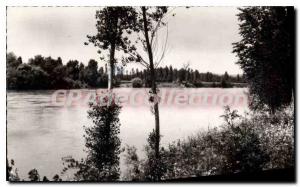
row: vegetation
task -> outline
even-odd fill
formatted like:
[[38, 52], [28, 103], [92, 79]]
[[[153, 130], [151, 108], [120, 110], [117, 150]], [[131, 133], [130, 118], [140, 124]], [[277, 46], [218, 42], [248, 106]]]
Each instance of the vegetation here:
[[[97, 21], [96, 26], [97, 30], [97, 34], [93, 36], [88, 36], [89, 42], [95, 45], [95, 47], [99, 48], [98, 52], [101, 56], [101, 59], [108, 61], [109, 66], [108, 67], [109, 71], [108, 76], [108, 87], [110, 90], [113, 83], [113, 79], [116, 60], [115, 57], [115, 50], [122, 50], [125, 54], [133, 49], [126, 46], [131, 45], [130, 40], [128, 40], [128, 36], [124, 36], [126, 32], [129, 36], [134, 28], [134, 24], [136, 19], [136, 15], [133, 7], [106, 7], [102, 9], [97, 11], [96, 12], [96, 17]], [[109, 59], [105, 59], [105, 55], [104, 55], [106, 51], [109, 51]], [[88, 44], [87, 42], [84, 44]]]
[[15, 163], [13, 159], [9, 162], [7, 158], [6, 165], [6, 174], [7, 180], [12, 181], [20, 181], [20, 179], [18, 175], [18, 171], [15, 167], [14, 169]]
[[143, 81], [139, 78], [137, 77], [131, 80], [132, 84], [132, 87], [135, 88], [139, 88], [143, 87]]
[[[171, 66], [159, 67], [155, 69], [156, 81], [158, 83], [165, 83], [184, 84], [188, 84], [192, 87], [233, 87], [233, 83], [238, 83], [242, 84], [245, 83], [244, 77], [239, 75], [234, 76], [230, 75], [226, 72], [222, 75], [214, 74], [210, 72], [202, 73], [201, 74], [198, 70], [194, 70], [190, 68], [182, 68], [178, 69], [174, 68], [170, 65]], [[149, 70], [145, 69], [146, 70], [133, 69], [132, 67], [131, 71], [124, 72], [123, 68], [118, 71], [119, 73], [115, 76], [120, 80], [125, 80], [129, 81], [137, 77], [143, 80], [144, 87], [150, 87], [151, 83]]]
[[[122, 59], [126, 63], [136, 61], [146, 66], [146, 70], [142, 72], [132, 70], [131, 77], [122, 73], [118, 74], [116, 78], [132, 80], [133, 86], [138, 87], [143, 83], [151, 88], [150, 102], [154, 100], [157, 94], [157, 81], [178, 82], [187, 86], [194, 85], [203, 86], [203, 80], [226, 88], [232, 86], [232, 82], [248, 82], [250, 86], [250, 94], [253, 100], [251, 106], [253, 110], [243, 116], [226, 106], [224, 115], [221, 115], [225, 122], [220, 126], [198, 134], [187, 139], [171, 143], [168, 147], [163, 147], [159, 144], [161, 139], [158, 103], [153, 102], [155, 121], [155, 128], [149, 135], [145, 149], [146, 156], [143, 160], [138, 157], [135, 147], [128, 146], [126, 150], [125, 161], [127, 169], [123, 179], [130, 181], [159, 181], [169, 179], [199, 176], [239, 173], [243, 172], [250, 173], [270, 169], [295, 167], [294, 128], [294, 103], [293, 99], [294, 85], [294, 52], [293, 17], [294, 13], [293, 9], [282, 7], [258, 7], [242, 8], [239, 15], [242, 40], [234, 44], [234, 50], [239, 58], [238, 63], [245, 72], [245, 76], [229, 76], [227, 72], [221, 76], [208, 73], [204, 74], [185, 68], [178, 70], [171, 67], [157, 68], [153, 53], [152, 40], [156, 33], [158, 28], [166, 24], [161, 20], [169, 10], [165, 7], [144, 7], [134, 9], [129, 7], [108, 7], [96, 12], [98, 35], [88, 37], [90, 42], [100, 49], [99, 54], [109, 49], [109, 79], [106, 78], [106, 73], [99, 69], [96, 61], [90, 60], [88, 66], [78, 65], [78, 61], [69, 61], [65, 66], [60, 59], [55, 60], [50, 57], [37, 56], [24, 65], [22, 60], [11, 53], [7, 54], [7, 83], [9, 89], [43, 89], [103, 86], [108, 81], [108, 89], [112, 88], [115, 62], [115, 51], [119, 50], [130, 56]], [[88, 116], [93, 121], [93, 125], [85, 128], [85, 142], [87, 157], [79, 161], [72, 159], [67, 160], [63, 173], [74, 168], [74, 181], [115, 181], [120, 180], [120, 164], [121, 142], [118, 136], [120, 132], [119, 112], [122, 108], [114, 103], [113, 93], [104, 99], [107, 105], [91, 104]], [[144, 50], [149, 57], [149, 61], [144, 60], [135, 47], [128, 39], [124, 32], [128, 34], [132, 32], [143, 33], [145, 38], [137, 38], [144, 46]], [[14, 161], [7, 163], [7, 172], [10, 180], [20, 181], [17, 171], [13, 169]], [[30, 181], [40, 181], [40, 176], [37, 170], [33, 169], [28, 173]], [[52, 181], [61, 181], [60, 176], [54, 175]], [[44, 177], [42, 181], [48, 181], [48, 177]]]
[[120, 112], [121, 107], [114, 103], [108, 105], [103, 105], [97, 104], [91, 105], [91, 110], [87, 113], [89, 114], [89, 118], [93, 120], [93, 125], [90, 127], [85, 127], [85, 145], [87, 154], [86, 158], [76, 162], [73, 158], [66, 161], [67, 167], [63, 171], [63, 173], [71, 169], [75, 169], [74, 180], [77, 181], [115, 181], [119, 179], [120, 171], [119, 164], [120, 146], [121, 142], [118, 136], [120, 132], [120, 125], [118, 116]]
[[241, 23], [240, 26], [240, 35], [242, 36], [242, 40], [234, 44], [234, 51], [239, 58], [238, 63], [244, 71], [246, 79], [250, 86], [250, 93], [253, 99], [251, 105], [253, 109], [263, 109], [266, 105], [273, 114], [277, 108], [278, 109], [287, 105], [291, 102], [293, 94], [295, 90], [295, 56], [294, 52], [295, 48], [294, 41], [295, 41], [294, 24], [294, 7], [250, 7], [248, 8], [241, 8], [238, 17]]
[[54, 59], [50, 57], [45, 57], [38, 55], [33, 58], [29, 59], [29, 63], [23, 63], [21, 57], [17, 57], [12, 53], [7, 53], [7, 89], [21, 90], [40, 89], [69, 89], [74, 88], [97, 87], [107, 87], [107, 78], [106, 71], [104, 71], [102, 67], [98, 68], [97, 61], [93, 60], [89, 61], [87, 67], [80, 63], [76, 60], [71, 60], [66, 63], [66, 65], [63, 65], [61, 58]]
[[[283, 111], [277, 112], [275, 116], [268, 113], [255, 112], [242, 117], [235, 111], [231, 111], [227, 107], [223, 116], [225, 123], [218, 128], [210, 129], [205, 132], [201, 132], [196, 136], [192, 136], [185, 140], [179, 140], [171, 144], [165, 148], [161, 148], [161, 162], [157, 170], [162, 171], [162, 175], [161, 179], [169, 179], [190, 177], [210, 175], [227, 174], [243, 172], [249, 173], [268, 169], [289, 168], [293, 168], [295, 163], [294, 146], [294, 111], [293, 106], [290, 106]], [[153, 160], [149, 155], [149, 148], [145, 148], [147, 157], [144, 159], [138, 159], [135, 147], [127, 147], [126, 152], [126, 164], [129, 169], [124, 176], [124, 180], [135, 180], [146, 181], [150, 179], [149, 176], [149, 164]]]
[[[36, 55], [35, 57], [30, 59], [28, 63], [24, 63], [21, 58], [12, 53], [7, 53], [7, 89], [12, 90], [52, 89], [61, 89], [84, 88], [108, 88], [108, 81], [107, 68], [98, 67], [98, 62], [91, 59], [86, 67], [83, 63], [80, 63], [76, 60], [70, 60], [64, 65], [60, 57], [56, 60], [51, 57], [44, 57], [40, 55]], [[156, 78], [156, 82], [165, 82], [178, 84], [182, 84], [193, 87], [223, 87], [222, 81], [225, 74], [221, 75], [213, 74], [209, 72], [205, 73], [199, 73], [198, 70], [186, 69], [181, 68], [180, 70], [167, 66], [163, 68], [159, 67], [155, 69]], [[115, 76], [112, 85], [116, 87], [119, 85], [121, 80], [129, 81], [135, 78], [140, 78], [144, 87], [150, 87], [150, 81], [149, 70], [146, 69], [142, 71], [132, 69], [131, 71], [125, 71], [123, 67], [121, 66], [116, 68]], [[244, 83], [244, 80], [242, 76], [236, 75], [238, 76], [229, 76], [225, 85], [227, 87], [232, 87], [232, 83]]]
[[[276, 111], [275, 115], [267, 112], [253, 112], [242, 115], [225, 107], [224, 120], [224, 124], [219, 127], [200, 132], [196, 135], [183, 140], [171, 143], [166, 147], [160, 147], [160, 159], [155, 158], [154, 145], [155, 147], [154, 130], [149, 136], [148, 143], [145, 147], [146, 158], [140, 159], [137, 153], [137, 149], [133, 146], [126, 146], [125, 158], [126, 170], [123, 176], [122, 180], [129, 181], [151, 181], [200, 176], [227, 174], [243, 172], [249, 173], [264, 170], [286, 168], [293, 168], [295, 165], [294, 130], [294, 107], [291, 105], [280, 111]], [[110, 181], [119, 180], [118, 166], [119, 164], [118, 157], [120, 148], [112, 158], [116, 160], [110, 162], [107, 153], [111, 156], [116, 149], [110, 148], [111, 151], [103, 152], [104, 144], [100, 144], [99, 140], [105, 136], [99, 134], [101, 128], [97, 125], [97, 130], [90, 129], [93, 134], [94, 139], [91, 145], [99, 147], [99, 152], [94, 152], [92, 158], [99, 158], [93, 161], [83, 160], [79, 162], [72, 159], [68, 162], [67, 169], [76, 169], [74, 180], [85, 181]], [[16, 172], [13, 172], [12, 166], [8, 164], [9, 181], [16, 181], [20, 180]], [[110, 169], [99, 171], [96, 166], [96, 161], [102, 167], [107, 163], [115, 163], [114, 167], [107, 167]], [[39, 178], [38, 172], [32, 169], [29, 173], [29, 179], [35, 181]], [[55, 178], [61, 180], [57, 174], [51, 181], [57, 181]]]

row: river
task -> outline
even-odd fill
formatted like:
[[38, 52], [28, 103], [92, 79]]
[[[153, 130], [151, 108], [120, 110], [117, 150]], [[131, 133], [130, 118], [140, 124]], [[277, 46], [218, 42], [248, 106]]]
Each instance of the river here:
[[[19, 174], [21, 178], [27, 178], [29, 170], [35, 168], [39, 171], [40, 175], [51, 178], [56, 174], [60, 174], [62, 167], [62, 157], [69, 156], [79, 159], [85, 156], [84, 147], [84, 140], [83, 136], [84, 132], [83, 126], [91, 125], [91, 120], [87, 118], [87, 114], [88, 106], [82, 103], [84, 95], [80, 100], [74, 96], [73, 101], [77, 100], [77, 104], [67, 105], [68, 101], [63, 105], [53, 102], [53, 94], [58, 93], [53, 90], [46, 91], [7, 91], [7, 155], [9, 159], [14, 159]], [[185, 96], [182, 96], [178, 103], [174, 102], [172, 99], [165, 101], [161, 99], [160, 108], [160, 117], [162, 140], [162, 145], [166, 145], [169, 143], [178, 139], [183, 139], [200, 131], [218, 126], [223, 123], [220, 117], [224, 111], [223, 105], [228, 104], [241, 113], [248, 109], [245, 102], [235, 102], [235, 98], [246, 98], [246, 88], [232, 88], [228, 89], [214, 88], [180, 89], [161, 89], [161, 93], [167, 91], [170, 99], [172, 91], [179, 91], [182, 95], [187, 94], [189, 98], [194, 93], [206, 94], [209, 98], [207, 103], [200, 102], [192, 103], [185, 102]], [[143, 148], [146, 143], [147, 136], [154, 127], [154, 117], [149, 106], [144, 104], [137, 104], [133, 105], [126, 100], [120, 114], [120, 121], [121, 123], [120, 136], [123, 148], [126, 144], [137, 146], [139, 155], [143, 158]], [[148, 98], [147, 94], [140, 94], [148, 92], [143, 89], [120, 88], [115, 91], [137, 96]], [[75, 90], [76, 93], [91, 93], [96, 92], [93, 90]], [[67, 90], [64, 96], [68, 96], [71, 90]], [[121, 164], [121, 170], [125, 166]]]

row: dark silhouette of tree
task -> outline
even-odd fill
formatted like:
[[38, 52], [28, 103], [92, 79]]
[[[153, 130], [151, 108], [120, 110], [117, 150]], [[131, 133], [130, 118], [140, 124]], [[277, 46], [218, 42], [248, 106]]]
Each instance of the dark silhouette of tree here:
[[97, 34], [93, 36], [87, 36], [90, 43], [94, 44], [95, 47], [99, 48], [98, 53], [102, 55], [100, 59], [105, 59], [104, 53], [108, 51], [109, 53], [109, 59], [106, 60], [109, 62], [108, 87], [110, 90], [113, 84], [114, 67], [116, 62], [115, 55], [115, 51], [122, 49], [126, 54], [128, 49], [130, 41], [126, 35], [125, 37], [125, 33], [130, 34], [132, 31], [133, 25], [136, 19], [136, 15], [132, 7], [106, 7], [102, 9], [97, 11], [96, 12], [96, 16], [97, 22], [96, 26], [97, 30]]
[[91, 59], [88, 63], [88, 64], [85, 69], [84, 72], [84, 78], [85, 82], [86, 82], [92, 87], [96, 87], [97, 85], [97, 81], [96, 81], [99, 75], [98, 72], [98, 65], [97, 61]]
[[262, 109], [266, 104], [272, 113], [277, 109], [290, 103], [295, 89], [294, 84], [295, 75], [294, 54], [295, 47], [294, 44], [294, 7], [249, 7], [247, 8], [241, 8], [238, 16], [240, 23], [240, 35], [242, 36], [242, 40], [233, 44], [235, 52], [239, 58], [238, 63], [244, 71], [246, 79], [250, 87], [250, 94], [253, 100], [250, 106], [254, 109]]
[[70, 60], [66, 65], [66, 76], [74, 80], [78, 80], [79, 78], [79, 62], [76, 60]]
[[[137, 40], [136, 42], [141, 44], [143, 51], [139, 51], [135, 46], [128, 42], [129, 45], [123, 50], [129, 54], [129, 58], [125, 59], [123, 57], [122, 61], [124, 64], [132, 62], [137, 62], [144, 66], [149, 72], [149, 78], [145, 85], [151, 87], [149, 102], [153, 102], [153, 108], [155, 119], [156, 145], [156, 159], [159, 160], [159, 142], [160, 138], [159, 115], [158, 100], [157, 91], [158, 93], [156, 82], [158, 77], [155, 70], [162, 61], [165, 55], [166, 49], [167, 39], [166, 35], [166, 40], [162, 50], [158, 50], [162, 53], [158, 54], [153, 52], [157, 37], [157, 33], [158, 29], [167, 24], [162, 21], [168, 10], [168, 7], [140, 7], [135, 9], [136, 17], [136, 23], [132, 29], [136, 33], [138, 34]], [[148, 60], [143, 59], [145, 52], [148, 57]], [[160, 180], [160, 176], [156, 176], [156, 180]], [[142, 33], [143, 36], [138, 35]]]

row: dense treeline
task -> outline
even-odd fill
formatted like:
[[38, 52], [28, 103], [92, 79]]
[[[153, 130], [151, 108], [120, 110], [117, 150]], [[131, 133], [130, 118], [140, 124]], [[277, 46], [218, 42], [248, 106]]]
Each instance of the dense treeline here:
[[[203, 82], [220, 82], [225, 81], [231, 83], [245, 83], [244, 77], [240, 75], [238, 75], [234, 76], [230, 75], [226, 72], [222, 75], [214, 74], [210, 72], [202, 73], [201, 74], [198, 70], [194, 70], [190, 68], [182, 68], [178, 69], [174, 68], [171, 66], [166, 66], [164, 67], [158, 67], [155, 71], [155, 72], [157, 76], [157, 82], [179, 82], [190, 83], [196, 86], [201, 84]], [[149, 71], [145, 70], [140, 71], [139, 69], [131, 69], [131, 71], [126, 70], [126, 71], [125, 75], [122, 67], [118, 69], [119, 75], [118, 73], [117, 77], [122, 80], [131, 80], [136, 77], [138, 77], [142, 79], [145, 83], [147, 86], [150, 82], [150, 78]]]
[[75, 88], [98, 87], [107, 87], [107, 76], [102, 67], [98, 68], [98, 64], [97, 61], [91, 59], [85, 67], [83, 63], [80, 63], [76, 60], [70, 60], [64, 65], [61, 58], [54, 59], [51, 57], [45, 57], [38, 55], [33, 58], [29, 59], [28, 63], [23, 63], [22, 58], [18, 57], [12, 53], [7, 53], [7, 89], [25, 90], [28, 89], [66, 89]]
[[[107, 71], [107, 67], [98, 67], [98, 62], [92, 59], [89, 61], [87, 66], [76, 60], [70, 60], [64, 65], [61, 58], [54, 59], [51, 57], [44, 57], [40, 55], [37, 55], [33, 58], [29, 59], [27, 63], [24, 63], [21, 58], [12, 53], [7, 53], [7, 89], [23, 90], [36, 89], [61, 89], [84, 88], [106, 88], [108, 83]], [[209, 82], [214, 83], [211, 87], [231, 87], [231, 83], [245, 83], [243, 76], [238, 75], [232, 76], [226, 72], [222, 75], [214, 74], [210, 72], [205, 73], [201, 73], [197, 70], [193, 70], [189, 68], [176, 69], [171, 66], [159, 67], [155, 69], [157, 77], [157, 82], [183, 83], [187, 86], [202, 87], [202, 82]], [[140, 78], [142, 81], [142, 86], [150, 87], [150, 71], [148, 70], [131, 69], [131, 71], [125, 70], [123, 66], [119, 67], [116, 67], [114, 85], [116, 88], [122, 80], [129, 81], [135, 78]]]

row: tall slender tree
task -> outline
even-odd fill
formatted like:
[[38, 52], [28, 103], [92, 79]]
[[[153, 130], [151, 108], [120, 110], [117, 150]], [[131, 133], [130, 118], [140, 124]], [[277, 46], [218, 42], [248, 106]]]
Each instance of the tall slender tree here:
[[[155, 159], [160, 161], [160, 147], [159, 149], [160, 141], [160, 130], [159, 107], [159, 102], [157, 85], [156, 84], [157, 78], [155, 70], [165, 57], [167, 47], [168, 29], [166, 33], [165, 41], [158, 37], [158, 33], [159, 29], [167, 25], [164, 19], [168, 14], [168, 7], [143, 7], [145, 6], [136, 8], [137, 16], [137, 21], [135, 26], [135, 30], [138, 35], [136, 43], [140, 43], [143, 51], [139, 51], [135, 46], [129, 46], [129, 48], [133, 50], [129, 51], [130, 58], [126, 59], [123, 58], [123, 63], [137, 62], [144, 66], [149, 72], [150, 76], [150, 86], [151, 88], [149, 101], [153, 103], [153, 111], [155, 118], [155, 135], [154, 133], [155, 141], [155, 147], [154, 145], [155, 153]], [[160, 179], [160, 176], [159, 173], [154, 177], [156, 181]], [[148, 60], [143, 58], [144, 55], [148, 56]], [[161, 47], [158, 51], [158, 45], [161, 45]], [[139, 35], [142, 33], [142, 36]]]

